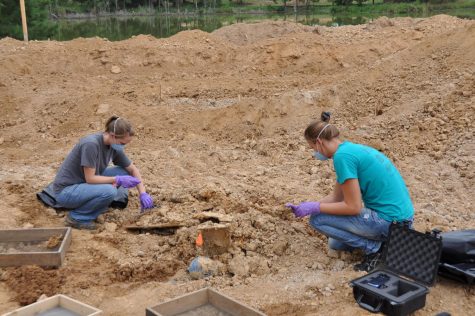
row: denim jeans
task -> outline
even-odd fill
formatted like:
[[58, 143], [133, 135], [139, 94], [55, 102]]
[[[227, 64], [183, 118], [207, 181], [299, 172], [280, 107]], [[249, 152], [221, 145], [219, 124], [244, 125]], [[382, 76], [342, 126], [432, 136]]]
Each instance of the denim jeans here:
[[367, 254], [373, 253], [379, 250], [383, 240], [387, 238], [391, 222], [383, 219], [378, 216], [377, 212], [367, 208], [363, 208], [359, 214], [354, 216], [348, 216], [321, 214], [315, 214], [310, 217], [310, 225], [318, 231], [329, 237], [328, 241], [330, 249], [349, 251], [360, 248]]
[[[117, 188], [109, 184], [92, 184], [82, 183], [69, 186], [63, 189], [56, 197], [56, 199], [62, 207], [72, 209], [69, 213], [69, 216], [73, 219], [80, 222], [90, 222], [96, 219], [101, 213], [105, 212], [112, 201], [113, 201], [117, 194]], [[107, 176], [128, 175], [128, 172], [124, 168], [116, 166], [106, 168], [102, 175]]]

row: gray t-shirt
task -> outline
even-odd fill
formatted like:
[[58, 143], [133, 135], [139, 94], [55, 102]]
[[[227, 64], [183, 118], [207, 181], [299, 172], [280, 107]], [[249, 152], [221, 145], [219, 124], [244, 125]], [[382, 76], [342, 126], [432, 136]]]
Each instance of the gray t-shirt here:
[[62, 164], [57, 174], [53, 183], [53, 188], [55, 193], [59, 193], [63, 189], [68, 186], [82, 183], [86, 183], [83, 167], [95, 168], [95, 175], [101, 175], [107, 167], [111, 161], [116, 165], [125, 168], [131, 165], [131, 160], [122, 152], [114, 150], [111, 146], [104, 144], [102, 132], [97, 134], [89, 135], [81, 139], [75, 146]]

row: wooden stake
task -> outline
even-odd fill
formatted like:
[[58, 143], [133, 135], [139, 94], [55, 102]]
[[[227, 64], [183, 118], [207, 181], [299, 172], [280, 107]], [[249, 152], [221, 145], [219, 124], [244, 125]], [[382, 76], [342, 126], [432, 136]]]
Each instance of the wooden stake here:
[[25, 5], [24, 0], [20, 0], [21, 17], [22, 21], [22, 25], [24, 40], [26, 42], [28, 42], [28, 36], [27, 25], [26, 16]]

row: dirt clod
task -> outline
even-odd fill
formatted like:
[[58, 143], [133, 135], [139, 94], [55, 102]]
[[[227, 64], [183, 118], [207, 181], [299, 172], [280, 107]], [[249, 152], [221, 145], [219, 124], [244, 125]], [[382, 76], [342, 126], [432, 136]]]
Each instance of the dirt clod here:
[[53, 236], [48, 239], [46, 246], [48, 249], [52, 249], [58, 247], [61, 243], [63, 236], [62, 234], [58, 234], [58, 235]]

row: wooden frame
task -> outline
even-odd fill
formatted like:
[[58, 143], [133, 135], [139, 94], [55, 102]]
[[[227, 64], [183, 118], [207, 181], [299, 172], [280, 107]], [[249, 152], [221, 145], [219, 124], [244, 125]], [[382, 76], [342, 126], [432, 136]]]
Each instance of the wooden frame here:
[[47, 311], [56, 307], [60, 307], [64, 308], [81, 316], [95, 316], [102, 315], [102, 311], [98, 309], [73, 299], [67, 296], [60, 294], [56, 294], [58, 295], [53, 296], [8, 313], [1, 316], [33, 316], [39, 313]]
[[192, 310], [204, 305], [210, 304], [219, 309], [234, 316], [266, 316], [265, 314], [255, 309], [248, 307], [237, 301], [229, 297], [222, 294], [211, 288], [206, 288], [187, 294], [146, 309], [146, 316], [172, 316]]
[[11, 253], [0, 253], [0, 267], [29, 265], [33, 265], [57, 267], [61, 266], [64, 260], [66, 252], [70, 245], [71, 241], [71, 227], [60, 227], [58, 228], [42, 228], [20, 229], [16, 229], [0, 230], [0, 242], [21, 242], [46, 241], [51, 237], [61, 234], [63, 237], [59, 249], [52, 251], [25, 252]]

